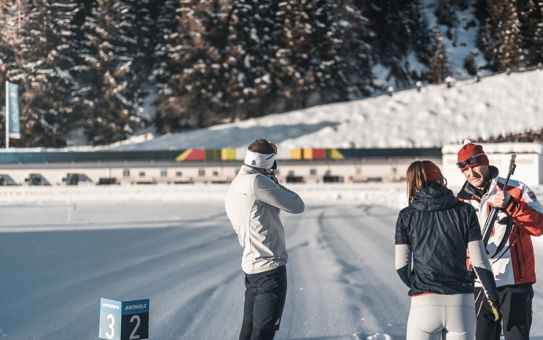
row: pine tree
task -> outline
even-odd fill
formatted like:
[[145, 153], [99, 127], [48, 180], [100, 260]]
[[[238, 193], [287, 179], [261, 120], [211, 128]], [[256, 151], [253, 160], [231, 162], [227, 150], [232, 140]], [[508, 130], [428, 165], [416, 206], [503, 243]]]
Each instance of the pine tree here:
[[[348, 62], [345, 58], [344, 47], [344, 37], [349, 33], [341, 25], [344, 19], [342, 11], [336, 0], [315, 0], [312, 7], [308, 8], [312, 26], [313, 26], [310, 43], [316, 46], [316, 53], [311, 55], [312, 59], [310, 63], [312, 67], [315, 76], [318, 96], [304, 106], [348, 100], [347, 89], [349, 85], [346, 75]], [[315, 95], [311, 93], [310, 98]]]
[[156, 87], [158, 97], [155, 103], [158, 112], [155, 118], [155, 123], [157, 131], [163, 133], [170, 132], [176, 129], [176, 124], [179, 109], [176, 98], [176, 84], [172, 80], [175, 72], [181, 72], [175, 64], [180, 57], [179, 45], [181, 46], [178, 17], [179, 15], [179, 0], [165, 0], [159, 11], [157, 21], [157, 33], [156, 42], [153, 53], [153, 69], [150, 80]]
[[[517, 0], [487, 0], [487, 4], [489, 17], [485, 30], [484, 44], [487, 51], [494, 54], [496, 67], [499, 71], [504, 71], [507, 69], [516, 69], [522, 65], [523, 57], [522, 43], [520, 25], [517, 9]], [[493, 48], [491, 52], [487, 50]]]
[[491, 18], [485, 18], [484, 22], [481, 26], [479, 33], [478, 45], [479, 49], [483, 52], [485, 58], [488, 62], [488, 64], [493, 70], [497, 70], [497, 58], [495, 52], [497, 49], [497, 42], [494, 36], [494, 28], [491, 22]]
[[141, 98], [138, 94], [138, 87], [142, 85], [148, 76], [142, 69], [142, 63], [145, 58], [140, 34], [134, 33], [139, 31], [138, 26], [143, 23], [138, 22], [137, 9], [138, 2], [134, 0], [113, 1], [103, 0], [96, 0], [93, 6], [91, 15], [87, 17], [83, 26], [84, 32], [84, 40], [82, 44], [82, 57], [84, 61], [84, 65], [81, 69], [82, 76], [87, 87], [86, 99], [84, 109], [85, 120], [84, 124], [86, 133], [93, 144], [102, 144], [121, 140], [134, 133], [146, 123], [137, 114], [141, 108]]
[[538, 10], [538, 15], [540, 19], [537, 23], [535, 27], [533, 43], [533, 56], [532, 60], [533, 64], [538, 64], [543, 63], [543, 0], [538, 3], [539, 12]]
[[286, 105], [285, 110], [304, 107], [309, 93], [315, 89], [316, 85], [314, 70], [311, 66], [315, 46], [311, 46], [310, 37], [312, 29], [309, 16], [305, 10], [304, 5], [311, 9], [313, 5], [306, 1], [301, 2], [288, 0], [279, 2], [280, 14], [280, 18], [282, 23], [280, 48], [276, 51], [275, 62], [272, 66], [275, 80], [277, 85], [276, 94], [279, 98], [283, 98]]
[[534, 64], [538, 64], [543, 63], [543, 1], [539, 0], [537, 3], [537, 9], [534, 16], [540, 20], [536, 20], [537, 24], [535, 29], [534, 38], [533, 43], [534, 41], [534, 61], [533, 59]]
[[371, 67], [371, 47], [369, 43], [371, 34], [368, 25], [368, 19], [365, 15], [365, 8], [357, 1], [346, 0], [341, 2], [340, 11], [341, 20], [339, 25], [343, 42], [339, 53], [342, 55], [344, 62], [342, 66], [347, 88], [345, 90], [349, 100], [358, 99], [370, 95], [374, 89], [373, 78]]
[[176, 45], [168, 44], [166, 50], [173, 72], [168, 81], [168, 92], [160, 98], [158, 106], [159, 115], [157, 119], [162, 132], [177, 131], [189, 128], [204, 127], [218, 121], [217, 113], [221, 111], [221, 107], [228, 101], [224, 79], [230, 77], [231, 68], [238, 60], [224, 58], [224, 51], [228, 35], [227, 23], [229, 16], [229, 8], [228, 1], [220, 0], [202, 1], [181, 0], [178, 12], [178, 25], [177, 32], [173, 34], [171, 42], [176, 41]]
[[430, 76], [432, 83], [439, 84], [443, 83], [448, 74], [447, 65], [447, 59], [444, 44], [443, 38], [439, 32], [436, 32], [434, 36], [434, 52], [431, 58], [430, 63]]
[[523, 52], [521, 47], [520, 24], [516, 7], [516, 0], [508, 0], [504, 6], [503, 11], [503, 20], [498, 25], [498, 38], [499, 44], [497, 52], [500, 68], [500, 70], [512, 69], [516, 69], [521, 65], [523, 58]]
[[175, 53], [175, 48], [178, 44], [179, 33], [177, 32], [178, 24], [178, 16], [177, 12], [178, 0], [165, 0], [159, 9], [157, 16], [157, 27], [154, 39], [155, 40], [152, 58], [153, 66], [153, 70], [150, 76], [150, 80], [156, 87], [159, 95], [169, 95], [172, 91], [169, 87], [168, 81], [172, 75], [172, 70], [173, 66], [171, 62], [173, 58], [169, 58], [169, 54]]
[[347, 62], [342, 52], [344, 46], [341, 10], [336, 1], [309, 1], [282, 1], [278, 4], [284, 13], [284, 22], [282, 32], [283, 45], [277, 52], [274, 73], [278, 80], [278, 94], [289, 99], [291, 105], [287, 109], [298, 108], [316, 104], [348, 99], [346, 68]]
[[526, 65], [536, 65], [543, 60], [543, 1], [539, 0], [518, 0], [518, 15], [520, 23], [521, 35], [522, 43]]
[[235, 120], [244, 117], [255, 117], [268, 113], [274, 102], [274, 84], [276, 79], [271, 71], [270, 65], [273, 65], [279, 41], [276, 31], [278, 29], [277, 22], [274, 17], [278, 9], [277, 3], [271, 1], [244, 0], [233, 3], [228, 28], [228, 41], [224, 51], [228, 67], [225, 79], [227, 89], [225, 98], [228, 102], [225, 108], [229, 113], [230, 120]]
[[136, 76], [135, 83], [129, 84], [128, 90], [134, 93], [133, 96], [137, 106], [136, 110], [132, 114], [136, 119], [141, 120], [141, 127], [146, 126], [152, 123], [153, 116], [147, 117], [143, 105], [151, 106], [155, 103], [145, 103], [144, 101], [149, 99], [153, 100], [156, 96], [153, 82], [149, 80], [153, 71], [153, 50], [157, 43], [156, 38], [157, 34], [162, 32], [157, 31], [155, 24], [158, 14], [154, 7], [156, 5], [154, 1], [150, 0], [130, 0], [130, 6], [135, 9], [135, 19], [136, 23], [134, 28], [133, 35], [137, 40], [137, 49], [135, 52], [132, 70]]

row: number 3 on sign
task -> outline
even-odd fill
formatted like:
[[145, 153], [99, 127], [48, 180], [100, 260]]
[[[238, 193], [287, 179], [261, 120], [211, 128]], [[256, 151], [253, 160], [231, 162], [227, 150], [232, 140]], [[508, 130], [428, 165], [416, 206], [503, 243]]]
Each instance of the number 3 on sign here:
[[130, 320], [131, 325], [135, 320], [136, 324], [129, 338], [129, 340], [136, 340], [140, 339], [140, 335], [136, 335], [136, 334], [138, 331], [141, 321], [141, 319], [139, 315], [133, 315]]
[[111, 322], [108, 325], [108, 327], [111, 332], [111, 334], [109, 331], [105, 334], [108, 340], [109, 339], [113, 339], [115, 335], [115, 328], [114, 330], [115, 322], [115, 318], [112, 314], [108, 314], [107, 316], [107, 320]]

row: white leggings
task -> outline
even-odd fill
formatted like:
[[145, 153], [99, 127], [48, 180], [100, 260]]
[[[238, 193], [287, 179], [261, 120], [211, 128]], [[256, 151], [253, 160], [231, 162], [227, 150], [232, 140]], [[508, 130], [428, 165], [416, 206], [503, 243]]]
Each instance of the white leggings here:
[[456, 294], [452, 295], [430, 294], [426, 295], [415, 296], [411, 298], [411, 305], [407, 327], [407, 340], [475, 340], [476, 318], [473, 294]]

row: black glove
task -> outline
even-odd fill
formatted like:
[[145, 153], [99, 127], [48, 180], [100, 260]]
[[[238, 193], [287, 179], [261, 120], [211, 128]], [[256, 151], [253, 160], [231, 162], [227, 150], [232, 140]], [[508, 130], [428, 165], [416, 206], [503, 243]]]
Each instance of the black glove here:
[[485, 295], [484, 290], [483, 292], [482, 287], [475, 301], [477, 316], [481, 315], [490, 320], [497, 322], [502, 319], [501, 307], [499, 301], [488, 299]]
[[502, 319], [502, 315], [500, 305], [498, 301], [493, 301], [489, 299], [486, 300], [487, 304], [488, 308], [487, 307], [488, 314], [485, 314], [485, 317], [487, 317], [491, 320], [495, 322], [497, 322]]

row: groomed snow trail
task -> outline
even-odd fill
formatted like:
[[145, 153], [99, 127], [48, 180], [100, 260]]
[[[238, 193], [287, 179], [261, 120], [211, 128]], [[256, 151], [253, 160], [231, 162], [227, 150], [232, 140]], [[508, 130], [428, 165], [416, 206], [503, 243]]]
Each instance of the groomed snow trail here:
[[[101, 297], [124, 300], [150, 298], [151, 339], [161, 340], [194, 339], [237, 339], [241, 321], [244, 286], [240, 265], [241, 249], [220, 203], [143, 202], [139, 201], [115, 204], [86, 202], [75, 204], [0, 206], [0, 259], [1, 279], [0, 339], [26, 340], [41, 339], [71, 340], [76, 339], [98, 339], [99, 301]], [[394, 230], [397, 210], [377, 206], [312, 204], [301, 216], [282, 213], [289, 251], [288, 276], [288, 295], [281, 327], [275, 339], [404, 339], [409, 302], [407, 291], [394, 271]], [[533, 339], [543, 340], [543, 302], [541, 285], [535, 284]], [[543, 267], [543, 247], [536, 243], [537, 263]]]

